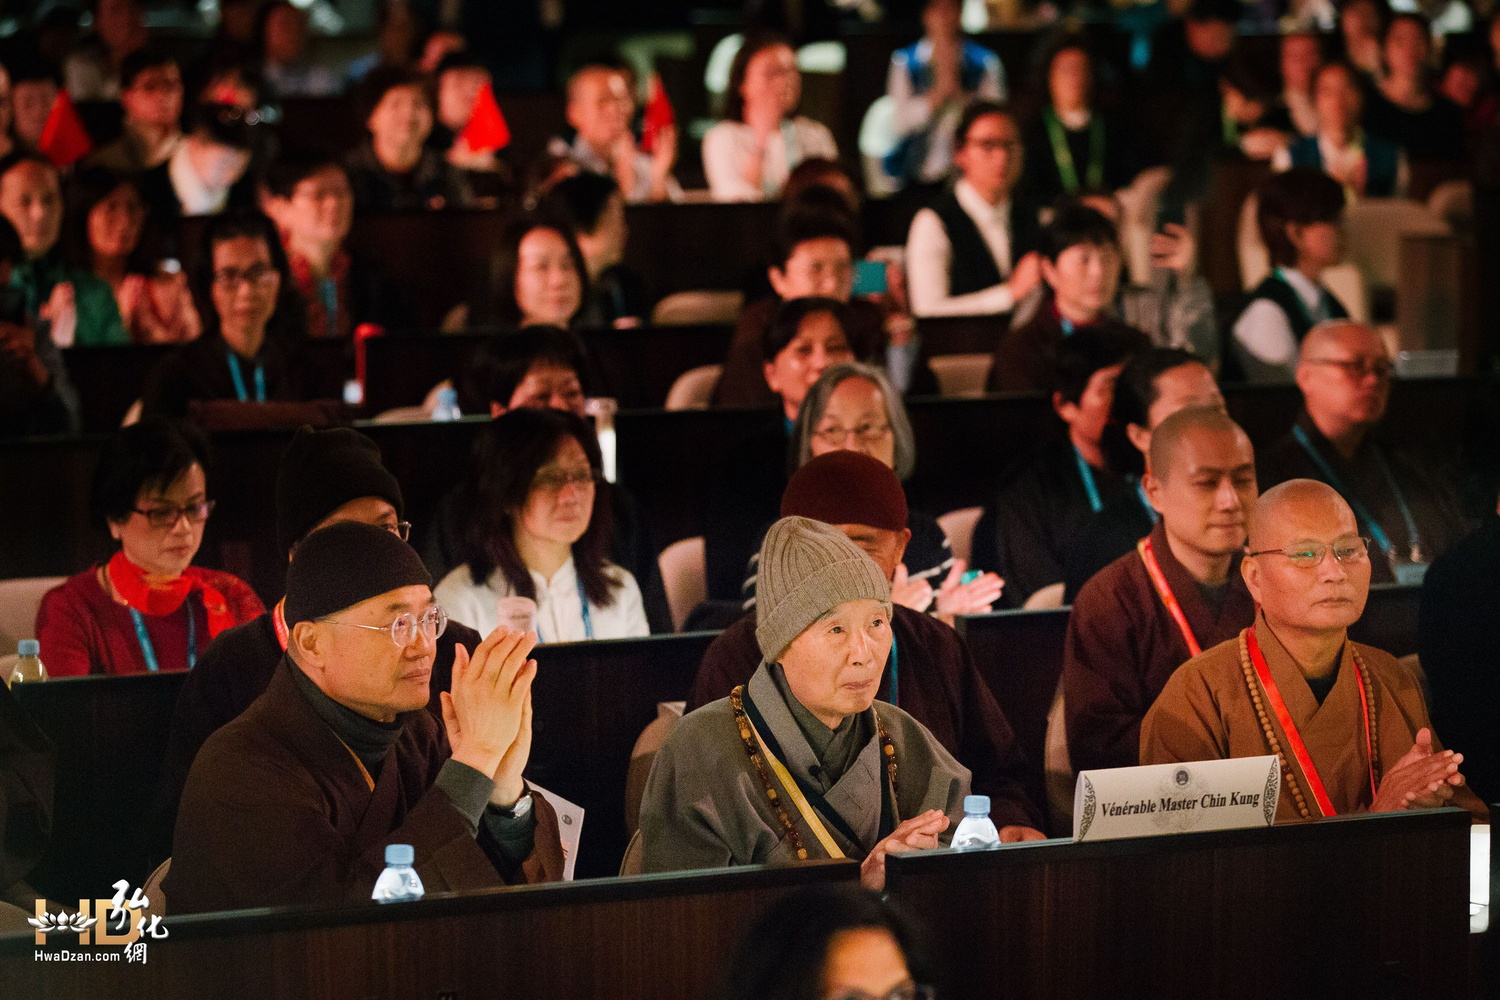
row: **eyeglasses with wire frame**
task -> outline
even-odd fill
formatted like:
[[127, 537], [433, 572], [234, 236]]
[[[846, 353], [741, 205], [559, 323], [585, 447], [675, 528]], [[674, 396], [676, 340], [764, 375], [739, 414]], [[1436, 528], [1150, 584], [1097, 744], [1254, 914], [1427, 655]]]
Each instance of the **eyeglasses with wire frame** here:
[[1327, 554], [1331, 551], [1336, 561], [1342, 564], [1358, 563], [1369, 556], [1370, 539], [1359, 536], [1346, 536], [1329, 543], [1307, 541], [1294, 543], [1284, 548], [1246, 552], [1248, 557], [1256, 557], [1273, 554], [1283, 555], [1295, 566], [1302, 568], [1312, 568], [1321, 564]]
[[434, 641], [444, 633], [449, 620], [446, 611], [439, 606], [431, 606], [419, 616], [411, 612], [403, 612], [387, 625], [381, 626], [339, 621], [328, 617], [316, 619], [318, 622], [346, 627], [387, 632], [397, 648], [404, 648], [415, 642], [419, 630], [426, 639]]

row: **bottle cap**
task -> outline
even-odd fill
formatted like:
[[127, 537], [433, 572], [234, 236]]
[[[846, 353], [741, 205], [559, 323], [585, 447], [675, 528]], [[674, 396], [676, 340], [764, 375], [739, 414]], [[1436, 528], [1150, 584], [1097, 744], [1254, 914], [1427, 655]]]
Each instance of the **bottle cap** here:
[[412, 845], [406, 844], [388, 844], [385, 849], [385, 861], [387, 865], [401, 865], [410, 866], [414, 861], [414, 849]]
[[964, 800], [964, 811], [968, 814], [983, 814], [988, 815], [991, 805], [989, 796], [983, 795], [967, 795]]
[[17, 655], [25, 657], [30, 656], [38, 656], [40, 651], [39, 641], [36, 639], [21, 639], [17, 645]]

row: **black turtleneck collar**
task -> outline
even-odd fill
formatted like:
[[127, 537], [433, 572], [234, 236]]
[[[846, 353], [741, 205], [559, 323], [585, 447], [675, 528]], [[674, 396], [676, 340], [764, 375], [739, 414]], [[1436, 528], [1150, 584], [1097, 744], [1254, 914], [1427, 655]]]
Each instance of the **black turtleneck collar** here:
[[377, 774], [384, 757], [399, 738], [405, 722], [399, 714], [395, 722], [385, 723], [374, 720], [336, 701], [324, 692], [288, 657], [288, 662], [296, 685], [318, 715], [332, 730], [338, 738], [351, 749], [373, 776]]

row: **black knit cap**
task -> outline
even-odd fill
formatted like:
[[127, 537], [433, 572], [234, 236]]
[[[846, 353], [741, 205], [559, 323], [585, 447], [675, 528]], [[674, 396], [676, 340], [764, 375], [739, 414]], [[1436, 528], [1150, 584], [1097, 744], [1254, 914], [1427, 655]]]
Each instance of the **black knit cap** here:
[[415, 550], [388, 530], [358, 522], [342, 522], [315, 531], [300, 544], [288, 571], [284, 613], [287, 626], [322, 618], [388, 592], [408, 586], [432, 586], [431, 577]]
[[387, 500], [402, 517], [404, 502], [397, 479], [382, 465], [379, 446], [368, 437], [350, 428], [335, 428], [320, 430], [305, 425], [298, 429], [283, 455], [278, 470], [275, 495], [278, 545], [288, 552], [318, 523], [342, 505], [356, 499], [372, 496]]

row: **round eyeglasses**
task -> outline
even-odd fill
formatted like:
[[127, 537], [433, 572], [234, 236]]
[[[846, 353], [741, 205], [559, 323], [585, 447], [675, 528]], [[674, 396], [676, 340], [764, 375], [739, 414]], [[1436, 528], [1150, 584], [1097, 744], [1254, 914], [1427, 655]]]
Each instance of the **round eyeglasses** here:
[[419, 616], [410, 612], [403, 612], [386, 626], [366, 625], [340, 621], [330, 618], [321, 618], [316, 621], [340, 626], [388, 632], [394, 644], [399, 648], [404, 648], [414, 643], [419, 632], [426, 639], [434, 641], [444, 633], [449, 620], [446, 611], [438, 606], [432, 606]]
[[1248, 552], [1248, 557], [1257, 557], [1270, 554], [1284, 555], [1295, 566], [1302, 568], [1312, 568], [1321, 564], [1330, 551], [1338, 563], [1345, 564], [1357, 563], [1368, 557], [1369, 539], [1356, 536], [1348, 536], [1329, 543], [1313, 542], [1297, 542], [1283, 549], [1271, 549]]

